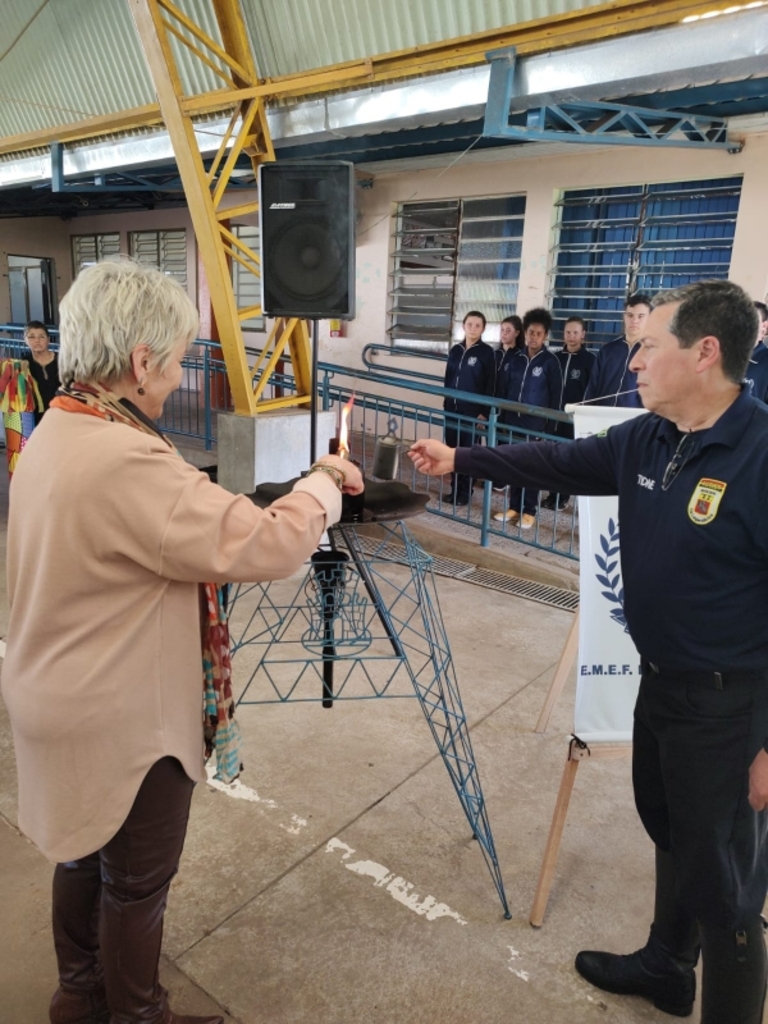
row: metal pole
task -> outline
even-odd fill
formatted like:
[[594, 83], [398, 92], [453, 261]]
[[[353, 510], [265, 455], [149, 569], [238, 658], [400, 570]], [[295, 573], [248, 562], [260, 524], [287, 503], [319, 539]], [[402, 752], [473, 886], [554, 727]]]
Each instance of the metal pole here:
[[355, 532], [354, 527], [338, 523], [329, 528], [329, 537], [335, 550], [335, 534], [340, 535], [358, 572], [373, 605], [388, 637], [396, 657], [406, 660], [406, 653], [390, 618], [379, 589], [374, 581], [364, 560], [360, 556], [356, 539], [350, 535]]
[[312, 366], [310, 392], [311, 397], [310, 408], [310, 465], [317, 460], [317, 394], [318, 372], [318, 322], [315, 318], [312, 322]]
[[211, 399], [211, 382], [210, 378], [212, 371], [209, 353], [209, 346], [205, 345], [203, 351], [204, 402], [204, 430], [205, 450], [209, 452], [212, 448], [212, 422]]

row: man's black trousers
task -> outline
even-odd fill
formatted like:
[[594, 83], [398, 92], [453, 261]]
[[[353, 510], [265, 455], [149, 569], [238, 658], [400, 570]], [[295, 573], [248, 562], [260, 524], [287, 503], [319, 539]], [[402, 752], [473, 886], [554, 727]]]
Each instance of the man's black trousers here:
[[633, 780], [637, 809], [650, 838], [663, 850], [671, 850], [676, 863], [680, 902], [701, 925], [738, 930], [762, 912], [768, 886], [768, 812], [755, 812], [748, 803], [749, 767], [768, 736], [768, 672], [750, 677], [711, 673], [673, 673], [645, 665], [635, 711], [633, 746]]

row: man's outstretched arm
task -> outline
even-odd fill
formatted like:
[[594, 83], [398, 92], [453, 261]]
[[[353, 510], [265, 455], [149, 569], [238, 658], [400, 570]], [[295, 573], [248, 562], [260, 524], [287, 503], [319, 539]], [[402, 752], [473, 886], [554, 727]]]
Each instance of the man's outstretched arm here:
[[613, 446], [608, 435], [574, 442], [534, 442], [492, 447], [480, 446], [452, 449], [438, 440], [426, 439], [415, 442], [408, 453], [417, 469], [432, 477], [455, 472], [514, 486], [528, 486], [574, 494], [593, 495], [617, 494], [617, 479]]

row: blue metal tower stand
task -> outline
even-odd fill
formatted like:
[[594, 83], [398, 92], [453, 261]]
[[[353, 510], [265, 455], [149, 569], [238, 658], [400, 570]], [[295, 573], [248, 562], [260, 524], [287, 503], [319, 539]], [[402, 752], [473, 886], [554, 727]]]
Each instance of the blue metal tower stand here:
[[239, 699], [238, 705], [314, 701], [329, 707], [336, 700], [417, 697], [457, 796], [481, 850], [507, 919], [511, 917], [449, 644], [440, 609], [431, 558], [414, 539], [401, 521], [378, 523], [376, 536], [353, 525], [340, 524], [328, 530], [329, 544], [297, 583], [239, 585], [232, 590], [231, 607], [248, 598], [249, 609], [244, 626], [232, 640], [232, 656], [245, 647], [254, 648], [259, 657]]

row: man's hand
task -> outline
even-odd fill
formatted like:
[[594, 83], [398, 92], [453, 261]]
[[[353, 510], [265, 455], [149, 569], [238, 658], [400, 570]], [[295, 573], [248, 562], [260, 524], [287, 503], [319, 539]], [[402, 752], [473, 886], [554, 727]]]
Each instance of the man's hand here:
[[748, 797], [751, 807], [756, 811], [763, 811], [768, 805], [768, 753], [762, 749], [756, 756], [749, 769], [749, 793]]
[[455, 450], [439, 441], [431, 439], [423, 439], [415, 442], [407, 453], [417, 469], [429, 476], [438, 476], [453, 472], [455, 467]]

